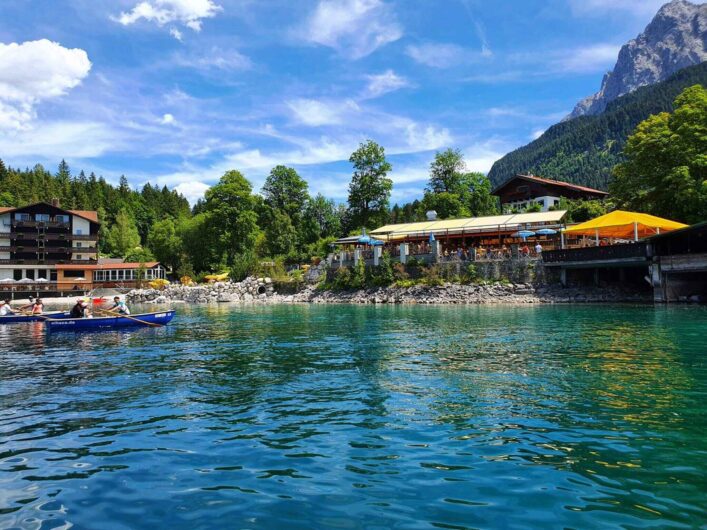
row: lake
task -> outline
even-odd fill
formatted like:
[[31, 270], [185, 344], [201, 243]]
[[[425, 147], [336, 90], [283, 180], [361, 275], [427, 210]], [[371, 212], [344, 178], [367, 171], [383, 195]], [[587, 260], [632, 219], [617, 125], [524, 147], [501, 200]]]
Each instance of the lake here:
[[456, 307], [282, 306], [178, 307], [179, 313], [169, 328], [110, 333], [45, 335], [42, 324], [0, 325], [0, 528], [198, 528], [516, 528], [699, 527], [707, 522], [707, 307], [604, 306]]

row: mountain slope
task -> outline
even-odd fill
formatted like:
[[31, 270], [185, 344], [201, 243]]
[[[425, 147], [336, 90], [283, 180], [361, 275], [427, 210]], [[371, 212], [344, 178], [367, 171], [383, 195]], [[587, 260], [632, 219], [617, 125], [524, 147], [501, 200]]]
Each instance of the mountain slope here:
[[673, 101], [685, 88], [697, 84], [707, 86], [707, 62], [678, 71], [667, 80], [657, 84], [643, 87], [608, 104], [604, 113], [597, 116], [583, 116], [554, 125], [535, 141], [506, 155], [495, 163], [488, 174], [494, 187], [517, 173], [531, 173], [549, 178], [606, 190], [612, 167], [622, 160], [621, 153], [626, 140], [638, 124], [652, 114], [673, 110]]
[[650, 85], [664, 80], [680, 69], [707, 61], [707, 3], [696, 5], [686, 0], [674, 0], [662, 7], [644, 31], [637, 38], [630, 41], [621, 48], [614, 70], [605, 75], [599, 92], [579, 102], [567, 119], [585, 115], [596, 115], [602, 113], [609, 102], [640, 87]]

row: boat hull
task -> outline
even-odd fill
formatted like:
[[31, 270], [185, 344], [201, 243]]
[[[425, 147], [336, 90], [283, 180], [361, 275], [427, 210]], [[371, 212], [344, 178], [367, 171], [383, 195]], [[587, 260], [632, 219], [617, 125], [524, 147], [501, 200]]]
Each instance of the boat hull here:
[[49, 318], [65, 318], [69, 316], [69, 312], [51, 312], [40, 315], [9, 315], [0, 317], [0, 324], [12, 324], [16, 323], [39, 322], [45, 321]]
[[162, 326], [170, 322], [174, 318], [175, 311], [164, 311], [160, 312], [132, 315], [130, 319], [123, 316], [118, 316], [87, 318], [65, 318], [46, 320], [49, 331], [102, 331], [123, 328], [131, 328], [148, 327], [150, 323]]

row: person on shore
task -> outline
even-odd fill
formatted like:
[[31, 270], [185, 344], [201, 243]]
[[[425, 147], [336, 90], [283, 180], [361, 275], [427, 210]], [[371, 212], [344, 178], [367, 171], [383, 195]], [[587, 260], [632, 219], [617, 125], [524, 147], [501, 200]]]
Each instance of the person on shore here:
[[71, 318], [88, 318], [89, 315], [88, 304], [85, 300], [79, 299], [76, 303], [71, 310], [70, 315]]
[[41, 314], [43, 313], [44, 309], [43, 303], [41, 299], [37, 298], [32, 305], [31, 310], [32, 314], [36, 315]]
[[5, 316], [12, 315], [15, 313], [14, 312], [11, 307], [10, 304], [9, 300], [0, 300], [0, 316]]
[[521, 254], [524, 256], [528, 256], [530, 253], [529, 247], [528, 247], [527, 243], [524, 243], [523, 247], [521, 249]]
[[114, 305], [108, 310], [111, 311], [116, 312], [120, 314], [126, 315], [130, 315], [130, 311], [125, 301], [122, 301], [119, 296], [114, 296]]
[[536, 246], [535, 244], [535, 252], [537, 256], [540, 256], [542, 254], [543, 248], [540, 242], [537, 242]]

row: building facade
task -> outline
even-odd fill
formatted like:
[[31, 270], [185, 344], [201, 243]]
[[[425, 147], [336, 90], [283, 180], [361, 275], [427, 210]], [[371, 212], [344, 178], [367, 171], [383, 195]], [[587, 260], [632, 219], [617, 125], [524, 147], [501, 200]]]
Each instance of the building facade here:
[[98, 287], [133, 288], [141, 282], [166, 278], [166, 270], [158, 262], [142, 263], [125, 263], [121, 260], [99, 258], [98, 249], [100, 222], [96, 211], [64, 210], [55, 204], [39, 203], [17, 208], [0, 207], [0, 293], [0, 297], [7, 298], [23, 297], [30, 294], [45, 295], [52, 293], [84, 293]]
[[18, 208], [0, 208], [0, 280], [53, 282], [57, 281], [56, 265], [75, 263], [97, 264], [98, 254], [98, 234], [100, 225], [96, 211], [64, 210], [56, 204], [39, 203]]
[[516, 175], [493, 190], [492, 194], [499, 197], [503, 212], [522, 211], [536, 204], [541, 207], [541, 211], [545, 212], [558, 207], [562, 198], [591, 200], [592, 199], [604, 199], [608, 196], [607, 192], [565, 182], [542, 178], [532, 175]]

